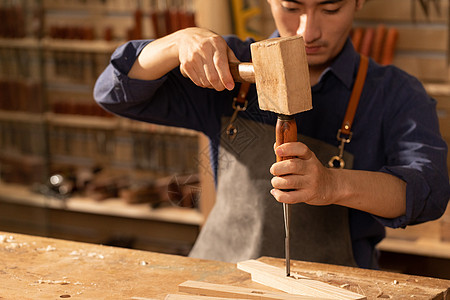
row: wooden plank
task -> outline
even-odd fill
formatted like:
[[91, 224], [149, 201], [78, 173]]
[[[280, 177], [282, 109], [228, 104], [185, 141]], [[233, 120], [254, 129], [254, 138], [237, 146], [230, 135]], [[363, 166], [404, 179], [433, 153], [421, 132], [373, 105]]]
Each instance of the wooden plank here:
[[[384, 25], [388, 28], [395, 28], [398, 32], [398, 39], [395, 46], [395, 50], [408, 51], [416, 51], [437, 52], [446, 53], [448, 45], [448, 30], [446, 26], [426, 25], [404, 24], [406, 25], [390, 24], [389, 23]], [[370, 27], [375, 28], [377, 25], [372, 22], [355, 21], [353, 27], [355, 29], [360, 28], [364, 29]], [[382, 24], [381, 22], [376, 24]]]
[[411, 55], [401, 55], [395, 54], [393, 64], [401, 69], [423, 81], [437, 81], [444, 82], [448, 81], [449, 77], [446, 58], [444, 56], [428, 57], [426, 56], [422, 57]]
[[228, 298], [255, 299], [266, 300], [264, 299], [277, 300], [289, 300], [302, 299], [306, 300], [311, 299], [330, 299], [328, 298], [320, 298], [308, 296], [305, 296], [280, 293], [265, 290], [245, 288], [236, 286], [224, 285], [195, 281], [187, 281], [179, 285], [179, 291], [181, 292], [198, 295], [219, 297]]
[[399, 33], [396, 48], [398, 50], [421, 51], [427, 51], [446, 52], [448, 45], [448, 30], [445, 28], [422, 27], [412, 25], [414, 26], [402, 27], [397, 27]]
[[292, 273], [293, 275], [289, 277], [286, 277], [283, 269], [279, 268], [254, 260], [250, 260], [246, 261], [240, 262], [237, 265], [240, 270], [250, 273], [253, 281], [278, 289], [291, 294], [306, 295], [306, 296], [323, 297], [333, 299], [366, 299], [366, 297], [341, 288], [336, 287], [320, 281], [313, 280], [307, 277]]
[[[344, 286], [352, 291], [356, 291], [370, 299], [384, 298], [389, 299], [446, 299], [450, 300], [450, 280], [427, 277], [416, 276], [376, 270], [372, 270], [342, 266], [309, 262], [293, 261], [291, 268], [294, 272], [298, 272], [312, 279], [317, 280], [338, 286]], [[284, 269], [285, 260], [266, 257], [262, 257], [257, 260]]]
[[[417, 22], [438, 23], [442, 24], [446, 22], [448, 18], [447, 14], [448, 8], [448, 1], [440, 1], [441, 9], [440, 13], [437, 12], [433, 4], [429, 0], [428, 6], [429, 14], [428, 18], [418, 2], [420, 1], [402, 0], [398, 0], [394, 1], [390, 0], [378, 0], [376, 1], [366, 1], [362, 10], [359, 11], [356, 15], [356, 20], [364, 20], [380, 22]], [[413, 13], [415, 9], [415, 18], [413, 18]]]

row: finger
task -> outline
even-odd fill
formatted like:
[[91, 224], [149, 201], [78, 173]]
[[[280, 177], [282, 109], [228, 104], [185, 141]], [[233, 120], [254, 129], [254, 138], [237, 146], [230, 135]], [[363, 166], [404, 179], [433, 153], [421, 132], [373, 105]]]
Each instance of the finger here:
[[312, 151], [304, 144], [300, 142], [292, 142], [288, 143], [285, 143], [277, 147], [275, 150], [276, 155], [277, 155], [281, 157], [292, 157], [292, 156], [300, 158], [306, 160], [310, 159], [313, 155]]
[[188, 64], [184, 64], [180, 65], [180, 69], [183, 76], [188, 78], [192, 80], [197, 86], [205, 88], [209, 88], [212, 87], [208, 80], [207, 79], [205, 74], [201, 66], [197, 66], [191, 63], [186, 63]]
[[302, 160], [295, 158], [291, 158], [293, 159], [289, 159], [274, 163], [271, 167], [270, 169], [270, 173], [275, 176], [283, 176], [291, 174], [303, 174], [304, 167], [304, 163]]
[[201, 82], [200, 78], [195, 70], [192, 66], [191, 64], [180, 64], [180, 70], [183, 76], [190, 79], [192, 81], [198, 86], [202, 86], [202, 82]]
[[232, 90], [235, 86], [235, 84], [234, 80], [230, 71], [229, 62], [239, 63], [239, 61], [236, 57], [233, 51], [227, 46], [227, 55], [226, 57], [222, 56], [217, 56], [217, 64], [224, 67], [219, 68], [219, 75], [221, 79], [223, 84], [228, 90]]
[[303, 177], [298, 175], [289, 175], [287, 176], [276, 176], [271, 179], [271, 183], [273, 187], [273, 188], [283, 190], [296, 190], [300, 189], [303, 185], [302, 186], [303, 180], [302, 182]]
[[208, 82], [212, 87], [218, 91], [222, 91], [226, 88], [223, 84], [220, 78], [217, 67], [215, 64], [211, 64], [205, 63], [203, 67], [206, 78]]
[[276, 200], [277, 201], [282, 203], [293, 204], [302, 203], [303, 201], [302, 200], [301, 191], [296, 190], [292, 191], [284, 191], [277, 189], [272, 189], [270, 192]]

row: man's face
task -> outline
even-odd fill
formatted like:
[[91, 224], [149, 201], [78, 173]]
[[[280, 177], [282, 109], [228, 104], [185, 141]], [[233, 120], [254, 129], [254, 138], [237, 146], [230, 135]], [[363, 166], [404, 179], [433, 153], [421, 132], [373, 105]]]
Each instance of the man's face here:
[[332, 59], [337, 56], [345, 43], [352, 27], [352, 23], [355, 12], [361, 8], [363, 0], [267, 0], [270, 5], [275, 22], [281, 37], [298, 35], [302, 35], [305, 41], [308, 63], [311, 68], [317, 68], [322, 69], [329, 65]]

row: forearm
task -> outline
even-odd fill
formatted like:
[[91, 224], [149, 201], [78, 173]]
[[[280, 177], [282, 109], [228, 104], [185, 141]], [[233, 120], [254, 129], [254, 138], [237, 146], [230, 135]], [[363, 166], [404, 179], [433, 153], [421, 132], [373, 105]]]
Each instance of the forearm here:
[[392, 175], [380, 172], [375, 172], [352, 170], [344, 170], [330, 169], [335, 186], [336, 191], [333, 193], [336, 197], [334, 203], [340, 205], [356, 209], [370, 213], [374, 215], [386, 218], [395, 218], [406, 214], [406, 183], [402, 180]]
[[154, 41], [145, 46], [133, 65], [127, 76], [133, 79], [148, 80], [155, 80], [160, 78], [179, 65], [178, 52], [176, 42], [178, 32], [174, 33]]

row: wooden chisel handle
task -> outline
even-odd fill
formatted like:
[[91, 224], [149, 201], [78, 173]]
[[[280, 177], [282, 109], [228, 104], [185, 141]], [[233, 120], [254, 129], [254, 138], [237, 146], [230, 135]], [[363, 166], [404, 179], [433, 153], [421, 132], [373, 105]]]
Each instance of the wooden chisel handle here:
[[[297, 127], [296, 122], [294, 116], [280, 115], [278, 117], [276, 127], [276, 147], [277, 147], [285, 143], [292, 142], [297, 142]], [[284, 160], [290, 159], [295, 157], [284, 157], [282, 158], [277, 155], [277, 162]]]

